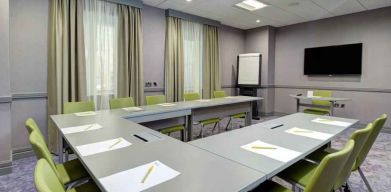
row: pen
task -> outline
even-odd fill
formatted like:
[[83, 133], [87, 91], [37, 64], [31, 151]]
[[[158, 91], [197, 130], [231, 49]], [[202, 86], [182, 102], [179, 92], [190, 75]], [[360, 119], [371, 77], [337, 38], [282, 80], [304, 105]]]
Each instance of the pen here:
[[252, 146], [252, 148], [257, 149], [277, 149], [274, 147], [260, 146]]
[[109, 149], [110, 149], [121, 142], [121, 138], [118, 138], [118, 141], [114, 143], [114, 144], [109, 147]]
[[96, 124], [92, 124], [90, 125], [85, 129], [83, 130], [86, 131], [94, 127], [95, 125]]
[[152, 165], [148, 170], [146, 174], [143, 178], [141, 182], [142, 183], [144, 183], [153, 170], [154, 169], [154, 165]]

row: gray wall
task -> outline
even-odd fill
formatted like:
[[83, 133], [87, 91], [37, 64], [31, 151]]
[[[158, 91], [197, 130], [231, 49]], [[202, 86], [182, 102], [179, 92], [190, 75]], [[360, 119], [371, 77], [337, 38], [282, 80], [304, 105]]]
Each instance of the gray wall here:
[[221, 26], [220, 31], [220, 44], [221, 52], [220, 56], [221, 62], [221, 67], [222, 87], [227, 93], [232, 95], [236, 94], [236, 89], [232, 87], [236, 86], [236, 78], [237, 58], [238, 54], [245, 53], [245, 32], [242, 30], [234, 28], [227, 26]]
[[245, 53], [262, 53], [261, 80], [261, 85], [264, 87], [260, 89], [261, 95], [264, 99], [262, 102], [262, 112], [268, 114], [274, 111], [274, 88], [266, 88], [274, 84], [274, 55], [275, 33], [275, 28], [268, 26], [252, 29], [246, 31], [245, 42]]
[[[338, 109], [335, 115], [359, 119], [364, 123], [371, 121], [376, 117], [382, 113], [386, 113], [391, 114], [391, 78], [390, 74], [391, 68], [391, 7], [381, 9], [343, 16], [278, 28], [276, 33], [275, 62], [275, 83], [278, 87], [275, 92], [276, 96], [275, 101], [275, 111], [280, 112], [291, 113], [295, 111], [294, 102], [287, 94], [305, 92], [307, 86], [311, 89], [319, 88], [334, 89], [348, 89], [351, 91], [335, 91], [334, 96], [353, 98], [351, 102], [346, 102], [346, 109]], [[360, 76], [342, 77], [313, 77], [303, 75], [303, 68], [304, 48], [340, 44], [357, 43], [363, 42], [363, 74]], [[379, 91], [377, 92], [367, 92], [368, 89]], [[391, 123], [388, 120], [388, 127]]]
[[47, 104], [45, 95], [47, 91], [47, 80], [48, 26], [49, 0], [12, 0], [10, 3], [10, 50], [11, 75], [11, 90], [14, 97], [20, 97], [12, 102], [12, 148], [14, 154], [23, 153], [25, 150], [30, 148], [24, 123], [27, 118], [31, 117], [35, 119], [45, 135], [47, 132], [46, 126], [47, 120]]
[[144, 58], [144, 82], [157, 82], [157, 89], [164, 89], [164, 61], [165, 39], [165, 31], [166, 27], [165, 12], [163, 9], [156, 8], [149, 6], [145, 5], [142, 10], [143, 34], [144, 52], [143, 50]]
[[11, 95], [10, 88], [10, 75], [9, 52], [9, 0], [0, 0], [0, 70], [0, 123], [0, 174], [9, 172], [12, 166], [10, 153], [11, 149], [11, 121], [10, 96]]

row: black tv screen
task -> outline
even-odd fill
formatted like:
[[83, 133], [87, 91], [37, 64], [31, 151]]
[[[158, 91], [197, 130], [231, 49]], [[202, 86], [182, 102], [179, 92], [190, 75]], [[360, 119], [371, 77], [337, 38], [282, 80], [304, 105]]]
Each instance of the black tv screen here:
[[353, 44], [330, 46], [325, 47], [307, 48], [305, 49], [304, 68], [304, 74], [307, 75], [357, 75], [362, 73], [362, 43], [356, 43], [358, 44]]

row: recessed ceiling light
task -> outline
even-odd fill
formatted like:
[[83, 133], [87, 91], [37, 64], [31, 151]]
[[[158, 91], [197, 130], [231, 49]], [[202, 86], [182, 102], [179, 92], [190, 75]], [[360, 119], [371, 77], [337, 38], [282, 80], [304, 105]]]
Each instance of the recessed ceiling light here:
[[261, 23], [260, 22], [259, 18], [258, 20], [256, 20], [257, 23]]
[[193, 0], [186, 0], [187, 2], [191, 2]]
[[263, 3], [256, 0], [245, 0], [235, 5], [238, 7], [251, 11], [257, 10], [267, 6], [267, 5]]

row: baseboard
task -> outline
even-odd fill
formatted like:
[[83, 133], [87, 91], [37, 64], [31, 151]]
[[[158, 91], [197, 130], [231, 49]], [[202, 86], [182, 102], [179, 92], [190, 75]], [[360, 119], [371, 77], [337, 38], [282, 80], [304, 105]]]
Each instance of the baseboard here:
[[12, 161], [7, 161], [3, 162], [0, 162], [0, 175], [4, 175], [12, 173]]
[[30, 148], [22, 148], [20, 149], [14, 149], [12, 152], [12, 159], [15, 160], [21, 159], [29, 157], [34, 156], [34, 153], [32, 149]]

